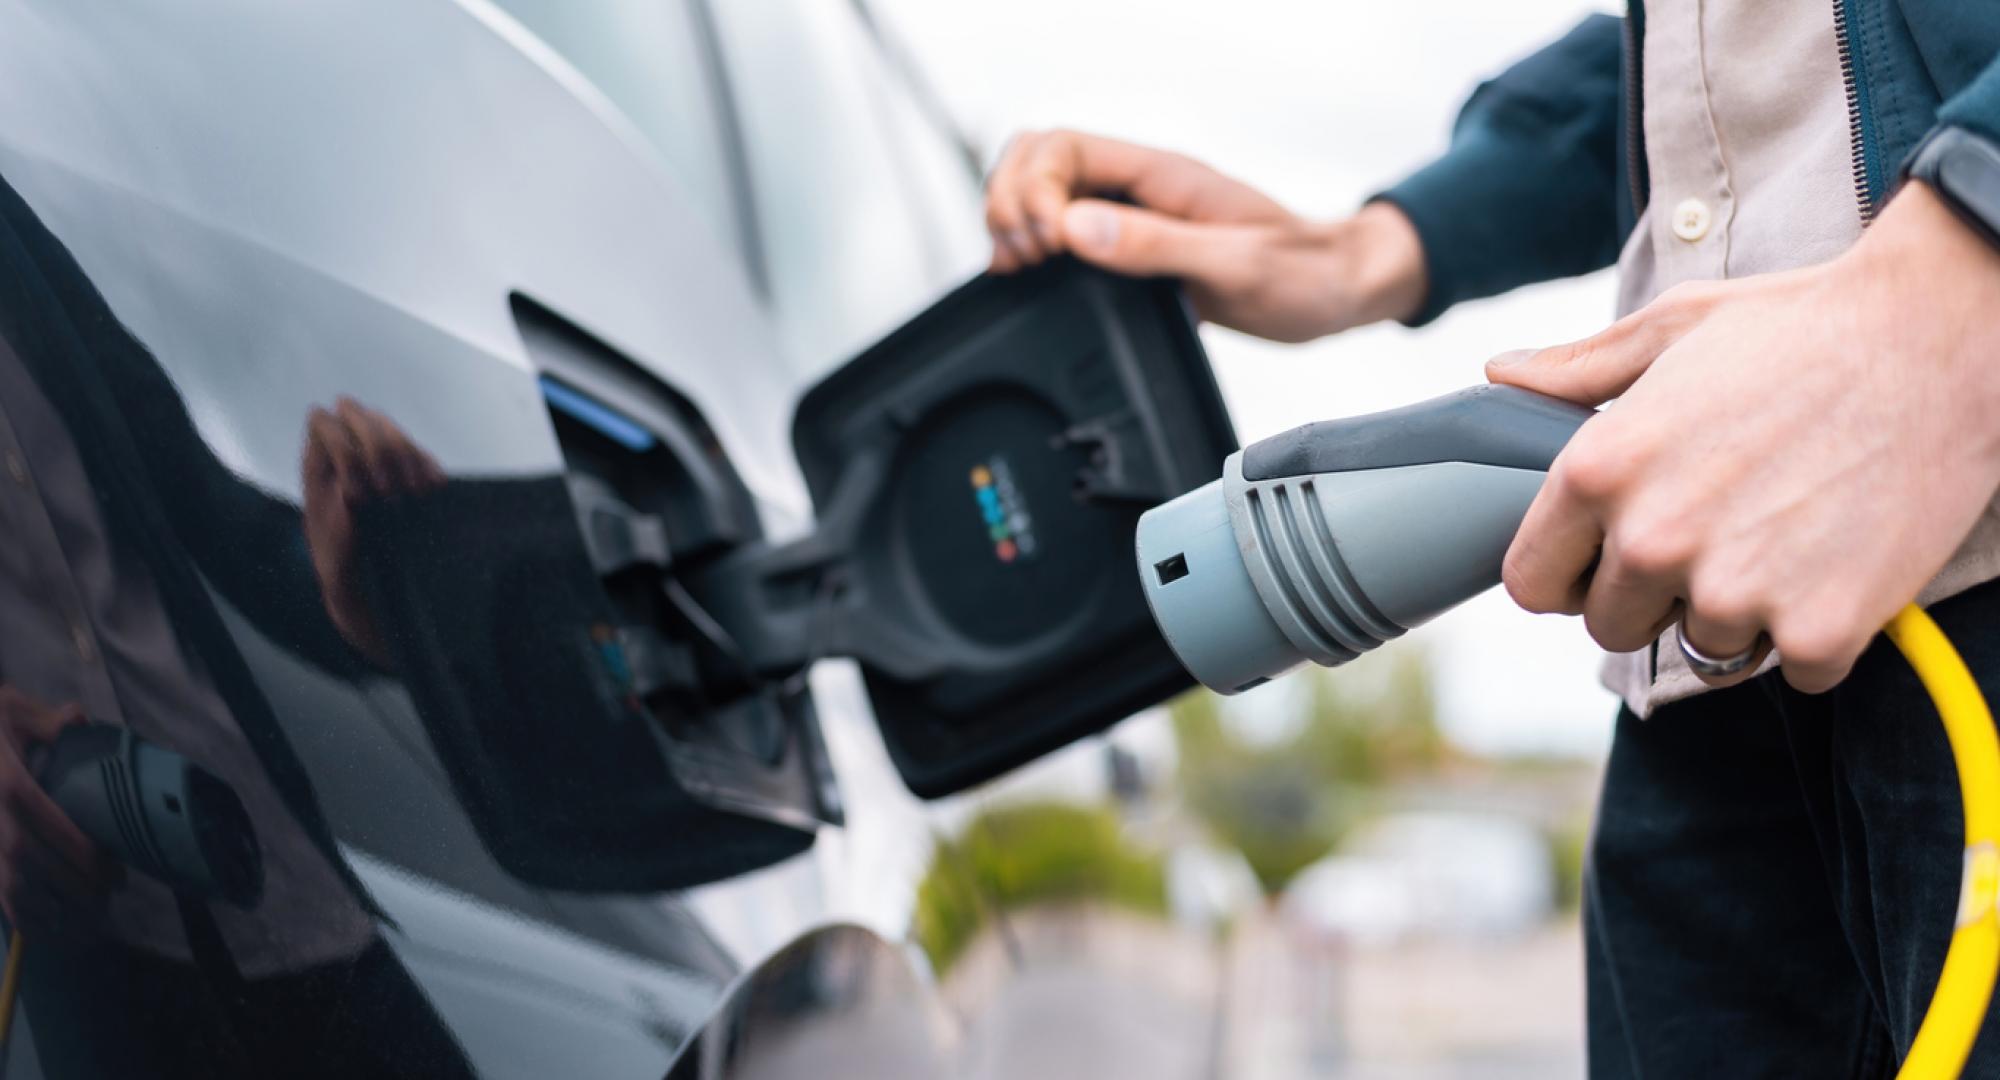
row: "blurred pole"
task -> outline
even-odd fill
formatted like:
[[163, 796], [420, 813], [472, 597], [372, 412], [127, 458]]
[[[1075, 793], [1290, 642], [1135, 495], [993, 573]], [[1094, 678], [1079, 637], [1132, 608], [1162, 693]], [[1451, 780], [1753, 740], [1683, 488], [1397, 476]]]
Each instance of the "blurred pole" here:
[[1302, 1007], [1305, 1036], [1305, 1053], [1311, 1076], [1336, 1076], [1350, 1056], [1346, 1031], [1346, 1012], [1350, 950], [1345, 935], [1335, 931], [1323, 932], [1307, 930], [1304, 946], [1296, 951], [1300, 968], [1296, 982]]
[[980, 148], [957, 123], [920, 64], [899, 37], [885, 29], [874, 13], [868, 0], [850, 0], [852, 8], [881, 57], [905, 84], [919, 110], [930, 124], [952, 143], [972, 176], [983, 181], [986, 164]]

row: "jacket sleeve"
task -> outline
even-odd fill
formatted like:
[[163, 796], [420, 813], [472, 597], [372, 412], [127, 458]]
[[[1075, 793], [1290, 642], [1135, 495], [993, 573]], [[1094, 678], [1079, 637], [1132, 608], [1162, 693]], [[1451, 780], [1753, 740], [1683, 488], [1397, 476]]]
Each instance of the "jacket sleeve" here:
[[1456, 121], [1449, 150], [1440, 158], [1376, 197], [1399, 207], [1413, 222], [1422, 242], [1429, 284], [1426, 300], [1409, 325], [1423, 325], [1459, 301], [1491, 296], [1522, 285], [1585, 273], [1612, 264], [1622, 241], [1618, 218], [1622, 24], [1616, 17], [1593, 14], [1560, 39], [1476, 88]]
[[1996, 143], [2000, 143], [2000, 58], [1996, 58], [1965, 86], [1944, 101], [1939, 110], [1938, 119], [1940, 126], [1956, 126], [1964, 128]]

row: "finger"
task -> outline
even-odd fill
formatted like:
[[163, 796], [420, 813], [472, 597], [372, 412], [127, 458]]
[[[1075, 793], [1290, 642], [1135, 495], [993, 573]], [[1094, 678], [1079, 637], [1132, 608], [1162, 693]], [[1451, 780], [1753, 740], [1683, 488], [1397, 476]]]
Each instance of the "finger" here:
[[378, 433], [368, 419], [357, 402], [343, 397], [337, 404], [337, 411], [356, 449], [358, 468], [354, 471], [363, 477], [365, 493], [373, 495], [387, 494], [390, 490], [388, 450], [380, 441]]
[[1068, 206], [1078, 196], [1093, 193], [1121, 192], [1133, 182], [1134, 176], [1104, 174], [1101, 161], [1096, 162], [1097, 171], [1093, 173], [1093, 157], [1121, 157], [1117, 147], [1132, 151], [1134, 157], [1156, 153], [1106, 139], [1058, 130], [1036, 139], [1023, 153], [1015, 178], [1014, 192], [1020, 203], [1022, 222], [1035, 249], [1034, 258], [1043, 258], [1066, 250], [1062, 218]]
[[369, 429], [372, 441], [379, 448], [382, 461], [384, 494], [405, 494], [415, 491], [422, 485], [425, 471], [422, 451], [418, 450], [403, 430], [385, 415], [366, 406], [357, 405], [358, 412]]
[[305, 487], [309, 490], [317, 488], [322, 490], [337, 478], [338, 469], [334, 451], [336, 439], [345, 440], [338, 419], [324, 408], [316, 406], [309, 411], [306, 428], [306, 443], [302, 459], [301, 472]]
[[1039, 263], [1064, 251], [1060, 218], [1067, 204], [1085, 189], [1077, 147], [1081, 136], [1068, 132], [1050, 132], [1035, 137], [1026, 143], [1009, 180], [1009, 194], [1016, 204], [1017, 220], [1010, 238], [1027, 263]]
[[989, 260], [989, 272], [996, 274], [1008, 274], [1019, 270], [1022, 265], [1019, 258], [998, 234], [994, 232], [991, 236], [992, 242], [992, 250]]
[[1881, 624], [1874, 619], [1816, 612], [1812, 607], [1799, 607], [1786, 620], [1773, 624], [1770, 634], [1779, 655], [1784, 678], [1795, 688], [1806, 693], [1821, 693], [1832, 689], [1844, 680], [1877, 633]]
[[1182, 154], [1078, 132], [1058, 131], [1020, 137], [1010, 148], [989, 184], [989, 228], [1031, 264], [1070, 247], [1064, 219], [1074, 200], [1089, 195], [1122, 195], [1164, 217], [1190, 221], [1247, 224], [1289, 222], [1292, 216], [1283, 206], [1258, 191]]
[[1023, 133], [1014, 138], [987, 182], [986, 201], [986, 225], [995, 243], [993, 266], [997, 272], [1010, 272], [1027, 264], [1031, 250], [1025, 213], [1019, 190], [1023, 164], [1031, 148], [1042, 137], [1036, 133]]
[[1844, 681], [1858, 659], [1859, 654], [1836, 661], [1816, 661], [1812, 662], [1795, 660], [1780, 651], [1780, 671], [1788, 684], [1805, 694], [1819, 694], [1832, 690]]
[[52, 856], [51, 861], [84, 890], [101, 888], [112, 880], [116, 872], [116, 864], [77, 827], [28, 772], [18, 758], [0, 753], [0, 789], [6, 793], [6, 804], [16, 822], [28, 830], [27, 834]]
[[343, 502], [365, 490], [367, 480], [359, 463], [361, 455], [358, 442], [348, 424], [337, 412], [317, 408], [308, 416], [309, 453], [316, 444], [318, 450], [316, 456], [326, 470], [323, 478], [331, 487], [330, 494], [338, 495]]
[[1652, 644], [1674, 621], [1678, 608], [1677, 587], [1668, 575], [1643, 572], [1622, 556], [1616, 544], [1607, 542], [1597, 568], [1591, 573], [1582, 611], [1589, 634], [1610, 652], [1631, 652]]
[[1614, 328], [1585, 341], [1529, 352], [1516, 350], [1489, 360], [1485, 371], [1490, 382], [1515, 386], [1585, 405], [1597, 405], [1623, 394], [1658, 355], [1647, 337]]
[[1579, 614], [1584, 611], [1590, 577], [1604, 540], [1601, 527], [1565, 483], [1559, 461], [1528, 511], [1503, 561], [1503, 581], [1511, 598], [1525, 610], [1537, 613]]
[[1691, 666], [1690, 670], [1703, 682], [1713, 687], [1724, 687], [1740, 683], [1754, 676], [1772, 645], [1756, 619], [1740, 615], [1718, 614], [1712, 606], [1705, 608], [1696, 600], [1688, 604], [1680, 621], [1680, 632], [1689, 648], [1708, 658], [1725, 661], [1750, 652], [1750, 657], [1736, 673], [1731, 675], [1711, 675]]
[[1539, 350], [1511, 351], [1491, 359], [1485, 371], [1490, 381], [1520, 387], [1583, 404], [1596, 405], [1623, 394], [1656, 359], [1703, 319], [1715, 300], [1716, 290], [1705, 285], [1697, 289], [1677, 289], [1593, 336], [1580, 341]]
[[989, 267], [992, 272], [1001, 274], [1012, 273], [1021, 269], [1028, 265], [1023, 256], [1013, 245], [1012, 241], [1005, 235], [996, 233], [993, 237], [993, 249]]
[[437, 459], [428, 451], [405, 434], [405, 464], [413, 479], [411, 491], [422, 492], [433, 490], [444, 485], [448, 479], [447, 474]]
[[1142, 209], [1086, 198], [1070, 204], [1063, 217], [1063, 235], [1066, 246], [1080, 258], [1104, 268], [1131, 275], [1181, 277], [1225, 292], [1245, 284], [1255, 269], [1253, 253], [1257, 228], [1184, 222]]
[[51, 708], [11, 686], [0, 686], [0, 734], [4, 734], [5, 740], [18, 753], [26, 750], [29, 745], [53, 741], [64, 727], [84, 722], [85, 717], [80, 706], [73, 703]]
[[1720, 659], [1739, 655], [1757, 644], [1764, 631], [1760, 618], [1745, 606], [1732, 603], [1722, 603], [1712, 600], [1697, 590], [1687, 603], [1681, 623], [1682, 631], [1693, 648], [1704, 655]]
[[1165, 216], [1199, 222], [1276, 223], [1291, 221], [1291, 214], [1278, 202], [1198, 161], [1178, 153], [1088, 134], [1064, 131], [1052, 133], [1035, 147], [1034, 168], [1022, 182], [1027, 188], [1042, 183], [1071, 197], [1093, 194], [1122, 194], [1141, 206]]

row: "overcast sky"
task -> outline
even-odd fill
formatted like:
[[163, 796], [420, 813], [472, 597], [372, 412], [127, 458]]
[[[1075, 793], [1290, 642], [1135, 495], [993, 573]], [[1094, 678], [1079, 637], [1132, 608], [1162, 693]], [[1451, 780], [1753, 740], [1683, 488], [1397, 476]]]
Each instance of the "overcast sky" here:
[[[1303, 214], [1335, 216], [1442, 150], [1457, 106], [1475, 83], [1602, 6], [1572, 0], [1344, 2], [1170, 0], [874, 0], [875, 9], [911, 49], [959, 121], [988, 148], [1022, 127], [1069, 126], [1173, 148], [1200, 157], [1265, 190]], [[1480, 381], [1482, 361], [1499, 351], [1584, 337], [1607, 322], [1614, 302], [1610, 277], [1602, 274], [1461, 307], [1422, 331], [1375, 327], [1305, 346], [1277, 346], [1210, 327], [1204, 335], [1241, 436], [1246, 442], [1305, 421], [1390, 408]], [[1455, 737], [1474, 748], [1602, 752], [1614, 703], [1594, 679], [1597, 655], [1578, 621], [1522, 614], [1497, 590], [1414, 634], [1434, 659], [1445, 723]]]

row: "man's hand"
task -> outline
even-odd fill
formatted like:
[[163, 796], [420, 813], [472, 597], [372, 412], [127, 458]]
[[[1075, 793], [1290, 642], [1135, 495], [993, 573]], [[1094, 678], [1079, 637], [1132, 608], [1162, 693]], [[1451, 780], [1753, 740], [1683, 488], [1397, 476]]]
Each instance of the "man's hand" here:
[[309, 415], [302, 473], [304, 530], [327, 613], [344, 639], [370, 661], [384, 668], [392, 666], [374, 619], [362, 594], [355, 567], [354, 511], [369, 501], [422, 493], [444, 485], [447, 476], [435, 460], [386, 417], [343, 396], [332, 410], [314, 408]]
[[1710, 656], [1737, 655], [1768, 632], [1790, 683], [1812, 693], [1840, 682], [1877, 631], [1939, 571], [1968, 534], [2000, 485], [2000, 257], [1956, 219], [1928, 188], [1914, 184], [1895, 198], [1857, 246], [1833, 262], [1800, 271], [1677, 288], [1592, 339], [1489, 363], [1489, 378], [1585, 403], [1619, 400], [1583, 427], [1557, 461], [1507, 555], [1504, 577], [1513, 599], [1531, 611], [1582, 613], [1596, 641], [1615, 652], [1642, 648], [1679, 617], [1691, 645]]
[[63, 906], [95, 902], [122, 877], [121, 868], [85, 836], [35, 780], [27, 761], [31, 747], [53, 741], [64, 727], [85, 721], [79, 706], [52, 707], [31, 698], [10, 685], [0, 684], [0, 905], [10, 926], [19, 927], [23, 918], [61, 918]]
[[[1252, 334], [1281, 341], [1301, 341], [1383, 319], [1408, 317], [1419, 309], [1426, 289], [1423, 255], [1416, 231], [1401, 211], [1385, 203], [1371, 204], [1347, 220], [1326, 224], [1305, 221], [1254, 189], [1182, 155], [1074, 132], [1053, 131], [1016, 136], [987, 182], [987, 223], [995, 241], [992, 270], [1005, 274], [1067, 250], [1092, 263], [1124, 274], [1180, 277], [1202, 318]], [[1131, 207], [1092, 196], [1122, 195], [1138, 205]]]

